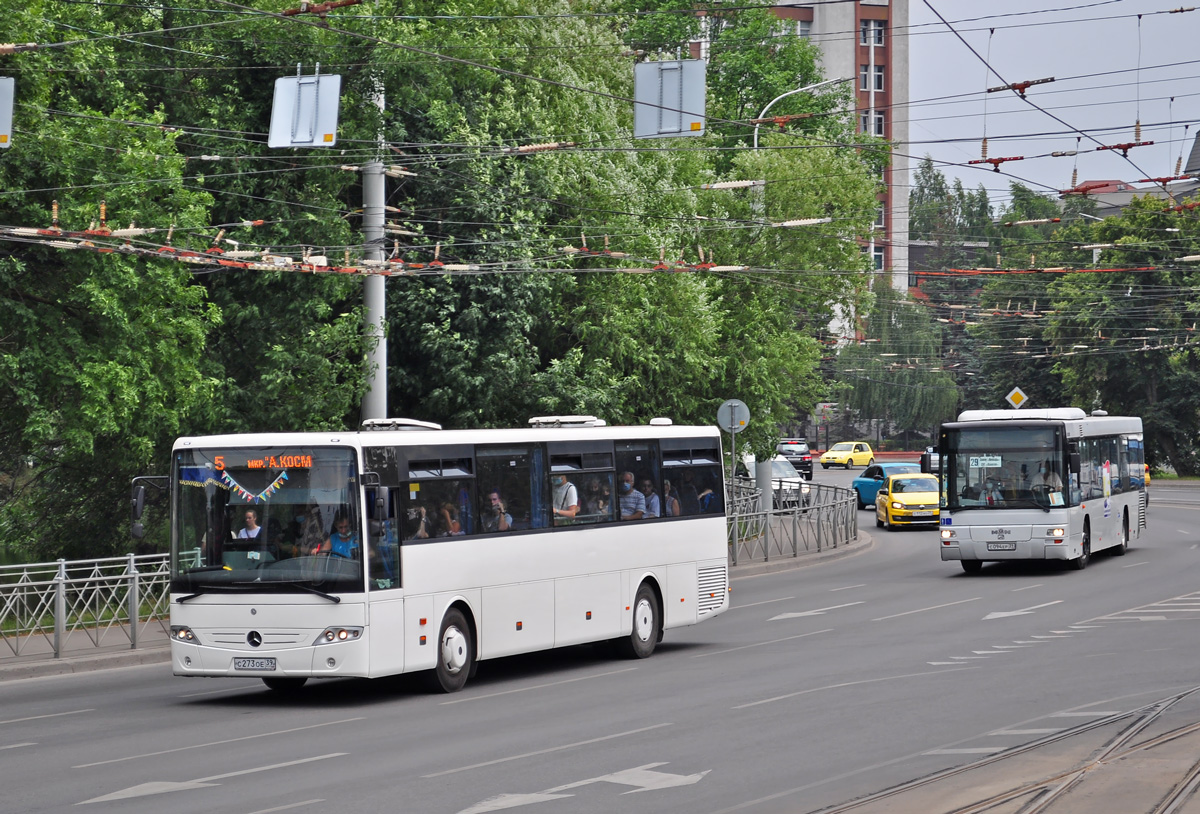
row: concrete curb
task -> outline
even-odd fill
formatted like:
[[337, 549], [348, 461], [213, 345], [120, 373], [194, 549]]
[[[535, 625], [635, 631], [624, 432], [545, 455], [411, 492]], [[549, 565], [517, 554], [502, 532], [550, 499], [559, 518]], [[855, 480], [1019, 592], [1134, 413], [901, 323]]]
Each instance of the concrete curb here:
[[861, 530], [857, 534], [857, 539], [846, 545], [819, 552], [805, 552], [795, 557], [783, 557], [765, 562], [745, 563], [730, 567], [730, 579], [733, 580], [817, 565], [866, 552], [874, 547], [875, 541], [871, 535]]
[[[130, 649], [79, 653], [56, 659], [48, 657], [22, 657], [13, 664], [0, 664], [0, 684], [5, 681], [73, 674], [135, 666], [156, 664], [169, 666], [171, 657], [169, 642], [164, 641], [134, 650]], [[744, 563], [730, 568], [730, 581], [817, 565], [866, 552], [874, 547], [874, 539], [865, 532], [859, 531], [857, 539], [849, 544], [820, 552], [804, 552], [796, 557], [782, 557], [766, 562]]]
[[7, 665], [0, 665], [0, 683], [11, 680], [47, 677], [142, 665], [155, 664], [169, 665], [171, 656], [168, 642], [147, 647], [113, 652], [90, 653], [85, 655], [74, 655], [58, 659], [31, 660]]

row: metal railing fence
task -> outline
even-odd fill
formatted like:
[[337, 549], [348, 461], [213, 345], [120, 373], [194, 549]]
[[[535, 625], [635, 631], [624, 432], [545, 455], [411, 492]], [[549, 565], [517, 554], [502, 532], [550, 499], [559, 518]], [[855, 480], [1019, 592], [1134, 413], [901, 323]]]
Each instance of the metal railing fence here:
[[741, 483], [726, 484], [729, 503], [727, 516], [730, 559], [732, 565], [798, 556], [803, 551], [821, 551], [848, 544], [858, 537], [856, 494], [850, 489], [810, 483], [809, 501], [807, 505], [761, 510], [758, 489]]
[[130, 554], [123, 557], [0, 566], [0, 658], [28, 655], [50, 655], [59, 659], [72, 639], [85, 638], [91, 643], [85, 647], [100, 648], [118, 642], [136, 650], [140, 636], [156, 624], [164, 633], [169, 632], [169, 559], [167, 554], [138, 555]]

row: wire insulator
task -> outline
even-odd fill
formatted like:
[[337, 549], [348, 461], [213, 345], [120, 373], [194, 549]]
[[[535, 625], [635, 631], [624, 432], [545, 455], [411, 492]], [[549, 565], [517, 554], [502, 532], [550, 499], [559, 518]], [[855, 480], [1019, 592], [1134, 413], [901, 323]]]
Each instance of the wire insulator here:
[[1135, 142], [1141, 142], [1141, 128], [1140, 119], [1135, 122]]
[[982, 139], [981, 148], [981, 158], [987, 159], [988, 155], [988, 141], [986, 137]]

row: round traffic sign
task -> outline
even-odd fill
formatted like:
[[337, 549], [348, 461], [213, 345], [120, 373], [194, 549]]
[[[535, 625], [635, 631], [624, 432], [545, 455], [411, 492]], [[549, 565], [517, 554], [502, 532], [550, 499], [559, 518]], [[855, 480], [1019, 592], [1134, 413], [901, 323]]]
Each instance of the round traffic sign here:
[[746, 404], [738, 399], [729, 399], [721, 404], [717, 412], [717, 422], [720, 427], [731, 434], [735, 434], [746, 428], [750, 418], [750, 413]]

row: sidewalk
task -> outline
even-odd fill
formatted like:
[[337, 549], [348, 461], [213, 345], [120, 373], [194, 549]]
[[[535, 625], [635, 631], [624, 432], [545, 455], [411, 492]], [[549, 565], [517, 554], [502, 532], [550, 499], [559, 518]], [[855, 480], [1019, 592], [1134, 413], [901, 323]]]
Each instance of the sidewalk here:
[[[160, 663], [164, 669], [169, 669], [170, 656], [168, 635], [153, 624], [140, 633], [140, 647], [135, 650], [129, 648], [128, 641], [96, 647], [84, 633], [76, 633], [68, 637], [62, 658], [56, 658], [45, 652], [15, 656], [10, 654], [0, 655], [0, 682], [23, 679], [88, 672], [98, 670]], [[730, 568], [730, 581], [814, 565], [864, 552], [873, 547], [874, 541], [871, 536], [860, 530], [857, 540], [848, 545], [822, 551], [801, 551], [797, 557], [780, 557], [767, 562], [744, 562]]]

